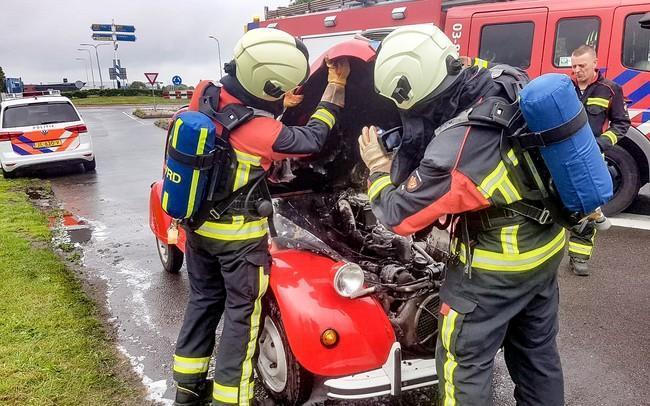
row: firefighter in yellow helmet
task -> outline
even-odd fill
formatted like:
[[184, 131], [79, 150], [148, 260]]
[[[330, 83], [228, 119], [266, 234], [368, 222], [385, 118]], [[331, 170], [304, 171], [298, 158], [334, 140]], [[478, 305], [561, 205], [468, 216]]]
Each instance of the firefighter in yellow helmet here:
[[[240, 104], [253, 108], [256, 116], [231, 131], [229, 141], [236, 157], [236, 167], [229, 178], [228, 193], [245, 190], [246, 198], [238, 197], [218, 216], [212, 214], [221, 211], [219, 203], [211, 210], [211, 216], [197, 228], [187, 228], [186, 260], [191, 290], [183, 324], [177, 341], [173, 364], [174, 378], [177, 382], [176, 405], [232, 404], [247, 405], [252, 402], [257, 340], [260, 323], [261, 299], [267, 289], [270, 260], [268, 245], [268, 214], [249, 203], [268, 199], [268, 190], [262, 186], [271, 163], [288, 157], [305, 156], [319, 151], [336, 122], [344, 103], [346, 81], [350, 70], [348, 60], [326, 61], [329, 69], [328, 82], [320, 103], [305, 126], [287, 127], [275, 119], [284, 109], [301, 101], [292, 91], [308, 77], [309, 70], [307, 50], [301, 41], [280, 30], [262, 28], [249, 31], [238, 42], [234, 51], [234, 60], [226, 66], [226, 74], [221, 81], [222, 87], [217, 111], [230, 104]], [[224, 321], [215, 363], [214, 380], [207, 380], [208, 368], [215, 344], [215, 331], [222, 316]], [[194, 96], [200, 99], [201, 95], [198, 90]]]
[[513, 150], [501, 142], [501, 129], [471, 120], [470, 112], [477, 112], [484, 101], [496, 96], [514, 103], [517, 92], [507, 92], [526, 79], [522, 71], [502, 64], [497, 71], [477, 66], [463, 68], [453, 43], [434, 25], [399, 28], [386, 37], [379, 48], [374, 71], [375, 86], [379, 93], [395, 102], [400, 111], [403, 127], [401, 142], [380, 143], [375, 127], [363, 128], [359, 141], [362, 158], [370, 170], [368, 194], [377, 219], [398, 234], [409, 235], [429, 227], [441, 217], [452, 215], [452, 257], [440, 292], [441, 302], [436, 358], [441, 405], [490, 405], [492, 401], [491, 381], [495, 355], [502, 345], [511, 377], [515, 383], [515, 399], [521, 405], [563, 405], [563, 376], [555, 339], [558, 329], [558, 298], [557, 271], [566, 241], [564, 228], [549, 221], [542, 207], [524, 198], [522, 179], [527, 179]]

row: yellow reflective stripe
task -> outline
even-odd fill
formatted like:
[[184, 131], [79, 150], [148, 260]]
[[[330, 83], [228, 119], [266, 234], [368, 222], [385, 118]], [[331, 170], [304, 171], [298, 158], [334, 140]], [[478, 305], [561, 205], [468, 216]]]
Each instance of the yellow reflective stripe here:
[[[192, 175], [191, 185], [187, 210], [186, 215], [189, 218], [192, 214], [194, 210], [196, 190], [197, 190], [200, 172], [198, 169], [194, 169]], [[197, 146], [196, 155], [200, 155], [204, 153], [204, 148], [208, 133], [208, 128], [201, 128], [198, 142]]]
[[213, 396], [214, 400], [230, 404], [237, 404], [238, 400], [238, 387], [232, 387], [219, 384], [215, 380], [213, 388]]
[[258, 156], [251, 154], [235, 149], [234, 150], [237, 161], [240, 162], [250, 164], [256, 166], [260, 166], [261, 164], [261, 158]]
[[599, 106], [604, 108], [608, 108], [609, 106], [609, 100], [604, 98], [591, 97], [593, 98], [587, 98], [587, 106], [594, 105]]
[[602, 133], [602, 136], [605, 136], [611, 141], [612, 145], [616, 144], [618, 140], [616, 135], [610, 130], [609, 130]]
[[167, 211], [168, 203], [168, 199], [169, 197], [167, 192], [163, 192], [162, 202], [162, 206], [163, 210]]
[[522, 199], [522, 198], [515, 187], [512, 183], [507, 175], [503, 177], [502, 182], [498, 188], [504, 197], [507, 203], [511, 203]]
[[571, 241], [569, 241], [569, 252], [571, 252], [585, 255], [590, 256], [592, 252], [593, 248], [592, 246], [582, 244]]
[[268, 276], [264, 274], [264, 269], [261, 265], [258, 269], [258, 294], [254, 304], [254, 309], [250, 321], [250, 334], [245, 357], [242, 366], [242, 372], [239, 390], [239, 405], [248, 405], [250, 400], [249, 396], [252, 386], [251, 379], [253, 370], [252, 363], [252, 358], [256, 349], [256, 345], [260, 322], [261, 306], [261, 298], [266, 292], [268, 285]]
[[251, 165], [249, 163], [239, 162], [238, 160], [238, 165], [236, 171], [235, 179], [233, 187], [233, 191], [235, 191], [247, 184], [249, 179]]
[[368, 194], [370, 201], [373, 201], [376, 196], [386, 187], [392, 184], [389, 175], [386, 175], [379, 178], [372, 183], [369, 188]]
[[[499, 252], [495, 252], [479, 249], [474, 249], [472, 257], [472, 267], [474, 268], [492, 271], [510, 271], [514, 272], [531, 270], [541, 265], [565, 247], [565, 231], [561, 230], [552, 240], [543, 246], [533, 250], [517, 254], [507, 254]], [[459, 259], [465, 264], [466, 259], [462, 254], [466, 246], [461, 242]]]
[[521, 200], [521, 196], [515, 187], [509, 179], [507, 170], [503, 161], [500, 161], [496, 168], [483, 180], [479, 186], [479, 190], [486, 199], [491, 198], [497, 189], [500, 191], [507, 203], [511, 203], [515, 201]]
[[319, 120], [323, 122], [331, 129], [332, 129], [336, 121], [335, 117], [328, 110], [321, 108], [320, 108], [313, 113], [311, 117]]
[[191, 358], [174, 355], [173, 358], [173, 370], [180, 373], [185, 374], [198, 374], [207, 372], [210, 360], [210, 357]]
[[518, 163], [518, 158], [517, 158], [513, 149], [510, 149], [507, 154], [508, 159], [509, 159], [513, 166], [517, 166], [519, 162]]
[[504, 254], [519, 254], [519, 250], [518, 245], [517, 236], [519, 224], [511, 226], [503, 227], [501, 230], [501, 241]]
[[455, 326], [455, 322], [459, 314], [452, 309], [450, 309], [448, 314], [444, 317], [441, 335], [443, 347], [446, 351], [446, 360], [443, 367], [443, 374], [445, 380], [444, 397], [444, 406], [453, 406], [456, 404], [455, 395], [455, 388], [453, 380], [454, 376], [454, 372], [457, 366], [457, 363], [450, 347], [451, 345], [451, 339]]
[[172, 136], [172, 140], [171, 141], [172, 147], [176, 148], [177, 141], [178, 137], [178, 134], [180, 127], [183, 123], [183, 121], [179, 118], [177, 118], [175, 124]]
[[207, 237], [215, 239], [231, 241], [238, 241], [262, 237], [266, 235], [268, 231], [268, 223], [266, 218], [264, 218], [259, 220], [248, 222], [219, 223], [207, 221], [198, 229], [196, 231], [197, 234]]
[[488, 68], [488, 62], [489, 61], [478, 58], [475, 58], [474, 61], [474, 66], [478, 66], [482, 68]]

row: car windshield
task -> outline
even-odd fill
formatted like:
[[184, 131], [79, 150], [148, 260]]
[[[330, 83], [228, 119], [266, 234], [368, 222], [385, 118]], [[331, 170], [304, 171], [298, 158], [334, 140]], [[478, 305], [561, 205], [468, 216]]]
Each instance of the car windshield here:
[[71, 104], [67, 102], [44, 102], [42, 103], [35, 103], [26, 105], [12, 106], [8, 107], [4, 110], [2, 128], [10, 128], [67, 122], [79, 121], [79, 117]]

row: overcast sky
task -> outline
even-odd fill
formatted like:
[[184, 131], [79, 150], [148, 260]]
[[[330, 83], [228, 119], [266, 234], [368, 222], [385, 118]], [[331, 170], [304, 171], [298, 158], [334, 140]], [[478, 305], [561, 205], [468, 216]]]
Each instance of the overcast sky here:
[[[110, 24], [113, 18], [116, 24], [135, 25], [137, 42], [119, 42], [118, 55], [123, 67], [127, 67], [128, 81], [146, 81], [143, 72], [160, 72], [158, 80], [169, 84], [173, 75], [181, 75], [184, 84], [192, 85], [203, 79], [218, 79], [217, 43], [208, 36], [212, 35], [220, 39], [222, 62], [230, 60], [235, 43], [243, 33], [243, 27], [255, 15], [263, 16], [264, 5], [273, 8], [289, 5], [288, 0], [74, 0], [0, 0], [0, 64], [7, 77], [21, 77], [25, 83], [58, 82], [65, 78], [72, 82], [79, 80], [86, 81], [86, 62], [74, 60], [80, 58], [88, 59], [88, 52], [78, 50], [80, 43], [101, 43], [91, 39], [91, 24]], [[112, 46], [100, 46], [98, 50], [105, 85], [113, 85], [108, 79], [108, 68], [112, 65], [113, 53]], [[99, 83], [94, 51], [91, 47], [95, 80]]]

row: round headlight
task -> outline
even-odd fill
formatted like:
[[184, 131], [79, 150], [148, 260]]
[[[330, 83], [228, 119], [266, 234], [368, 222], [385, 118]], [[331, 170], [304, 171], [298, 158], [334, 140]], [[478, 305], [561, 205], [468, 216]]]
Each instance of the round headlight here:
[[346, 263], [339, 268], [335, 274], [334, 279], [334, 288], [338, 294], [344, 297], [349, 297], [364, 287], [364, 272], [357, 264], [351, 263]]

